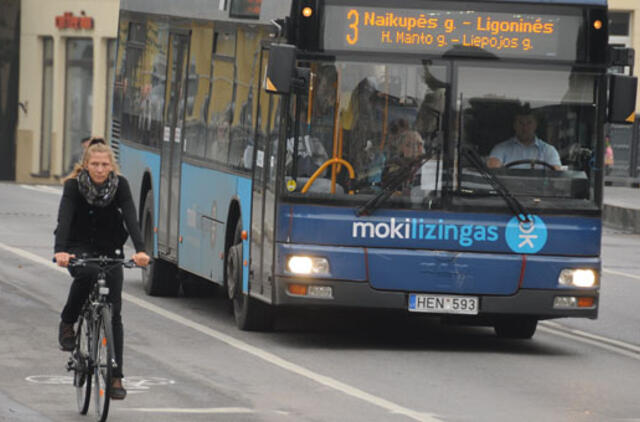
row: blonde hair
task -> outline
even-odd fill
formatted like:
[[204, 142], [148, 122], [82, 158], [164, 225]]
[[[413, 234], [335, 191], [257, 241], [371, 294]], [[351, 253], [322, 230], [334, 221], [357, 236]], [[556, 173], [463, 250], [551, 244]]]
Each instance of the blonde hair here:
[[82, 162], [75, 163], [73, 169], [62, 181], [63, 183], [70, 179], [76, 178], [83, 168], [86, 168], [91, 155], [94, 153], [107, 153], [115, 174], [119, 175], [120, 173], [119, 167], [114, 154], [110, 146], [106, 144], [103, 138], [97, 137], [92, 137], [89, 141], [89, 145], [84, 152]]

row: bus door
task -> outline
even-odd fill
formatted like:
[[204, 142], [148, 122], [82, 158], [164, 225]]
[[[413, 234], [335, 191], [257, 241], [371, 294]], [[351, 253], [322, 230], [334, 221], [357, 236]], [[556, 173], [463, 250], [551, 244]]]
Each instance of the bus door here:
[[[280, 96], [267, 94], [261, 85], [258, 91], [259, 99], [255, 141], [252, 210], [251, 245], [250, 289], [254, 294], [258, 294], [270, 299], [273, 280], [273, 250], [275, 246], [276, 179], [279, 127], [279, 110]], [[265, 72], [268, 59], [268, 50], [263, 49], [260, 69], [262, 69], [260, 83]]]
[[169, 50], [167, 58], [167, 83], [165, 95], [164, 126], [163, 140], [161, 150], [160, 190], [159, 201], [158, 228], [158, 249], [159, 255], [173, 262], [177, 262], [179, 227], [179, 212], [181, 165], [181, 159], [183, 136], [183, 125], [185, 108], [189, 37], [185, 34], [171, 33], [169, 39]]

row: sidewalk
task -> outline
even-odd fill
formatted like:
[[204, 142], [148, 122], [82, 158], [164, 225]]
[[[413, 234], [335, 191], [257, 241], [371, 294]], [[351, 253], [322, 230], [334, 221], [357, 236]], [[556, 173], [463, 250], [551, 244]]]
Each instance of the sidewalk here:
[[609, 186], [604, 186], [603, 224], [608, 227], [640, 233], [640, 188]]

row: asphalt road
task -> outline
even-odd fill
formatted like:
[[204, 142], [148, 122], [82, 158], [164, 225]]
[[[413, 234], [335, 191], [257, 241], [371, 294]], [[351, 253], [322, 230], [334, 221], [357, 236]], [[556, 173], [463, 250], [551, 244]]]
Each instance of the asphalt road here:
[[[311, 311], [281, 314], [275, 333], [250, 333], [238, 331], [221, 295], [196, 298], [151, 298], [143, 293], [138, 269], [126, 272], [123, 315], [125, 323], [125, 383], [130, 393], [125, 401], [113, 403], [109, 421], [508, 421], [587, 421], [640, 420], [640, 317], [637, 299], [640, 295], [640, 236], [606, 230], [603, 239], [604, 267], [600, 316], [597, 321], [564, 319], [542, 324], [532, 341], [509, 341], [497, 339], [490, 328], [440, 325], [436, 319], [410, 317], [404, 314]], [[68, 355], [57, 349], [57, 324], [71, 278], [49, 261], [60, 189], [0, 184], [0, 399], [0, 421], [87, 421], [90, 416], [77, 415], [72, 383], [64, 367]]]

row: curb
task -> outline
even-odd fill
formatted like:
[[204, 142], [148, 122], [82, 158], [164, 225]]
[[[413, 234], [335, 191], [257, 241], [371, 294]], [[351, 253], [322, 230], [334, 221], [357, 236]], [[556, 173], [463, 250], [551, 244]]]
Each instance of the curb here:
[[632, 232], [640, 234], [640, 210], [620, 207], [612, 205], [604, 204], [603, 209], [603, 224], [608, 227]]

